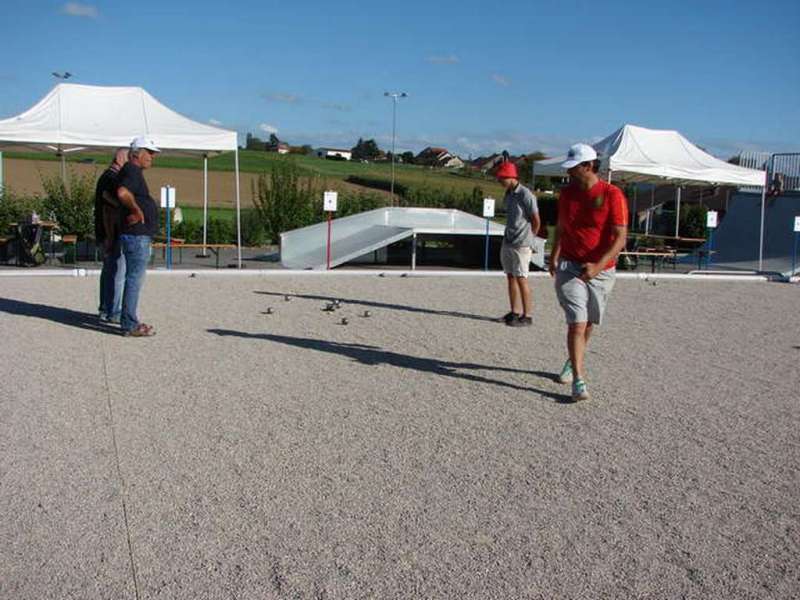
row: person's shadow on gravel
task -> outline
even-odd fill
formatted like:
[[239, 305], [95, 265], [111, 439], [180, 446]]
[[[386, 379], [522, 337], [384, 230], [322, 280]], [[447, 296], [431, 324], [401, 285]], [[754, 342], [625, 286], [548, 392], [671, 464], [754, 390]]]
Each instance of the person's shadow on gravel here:
[[93, 314], [80, 312], [65, 308], [9, 299], [0, 297], [0, 312], [22, 316], [31, 317], [52, 321], [56, 323], [99, 332], [120, 335], [119, 327], [112, 326], [99, 321], [98, 316]]
[[559, 403], [572, 403], [571, 397], [536, 388], [523, 386], [478, 375], [467, 371], [486, 370], [520, 372], [519, 370], [468, 363], [457, 363], [428, 358], [416, 357], [384, 350], [376, 346], [335, 342], [306, 338], [302, 338], [263, 333], [251, 333], [222, 329], [208, 329], [207, 332], [222, 336], [228, 336], [269, 341], [301, 348], [348, 357], [362, 364], [369, 365], [377, 365], [382, 364], [444, 376], [504, 387], [527, 392], [533, 392]]
[[345, 304], [377, 308], [429, 314], [433, 315], [453, 317], [482, 321], [492, 322], [496, 322], [500, 319], [479, 315], [465, 313], [457, 311], [437, 310], [414, 306], [338, 297], [336, 296], [327, 296], [308, 294], [289, 294], [265, 291], [255, 291], [254, 293], [259, 294], [280, 297], [298, 298], [330, 302], [338, 300]]

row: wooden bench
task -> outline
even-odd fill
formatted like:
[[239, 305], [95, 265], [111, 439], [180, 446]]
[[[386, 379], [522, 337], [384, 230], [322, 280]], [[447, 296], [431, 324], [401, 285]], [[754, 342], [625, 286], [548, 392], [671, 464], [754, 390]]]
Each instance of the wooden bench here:
[[[179, 252], [179, 264], [182, 264], [182, 252], [183, 248], [194, 249], [208, 249], [214, 254], [216, 261], [216, 268], [219, 269], [219, 251], [222, 249], [235, 249], [238, 247], [234, 244], [205, 244], [186, 243], [182, 240], [177, 240], [173, 239], [170, 245], [173, 248], [177, 248]], [[158, 249], [162, 249], [162, 258], [165, 258], [167, 243], [157, 242], [152, 244], [152, 247]]]

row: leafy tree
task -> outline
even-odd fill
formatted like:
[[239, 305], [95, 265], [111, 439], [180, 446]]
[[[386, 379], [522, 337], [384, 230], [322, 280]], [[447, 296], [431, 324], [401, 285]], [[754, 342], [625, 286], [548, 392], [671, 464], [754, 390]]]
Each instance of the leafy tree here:
[[365, 140], [359, 138], [358, 142], [351, 150], [353, 159], [358, 160], [366, 159], [367, 160], [373, 160], [382, 155], [382, 153], [374, 139]]
[[264, 141], [248, 132], [246, 137], [246, 141], [245, 150], [253, 150], [264, 151], [266, 147], [266, 143]]
[[414, 156], [413, 152], [409, 151], [408, 151], [401, 153], [400, 157], [403, 163], [408, 164], [414, 164]]
[[271, 133], [269, 138], [268, 147], [273, 148], [277, 148], [277, 147], [281, 142], [281, 141], [277, 136], [275, 133]]

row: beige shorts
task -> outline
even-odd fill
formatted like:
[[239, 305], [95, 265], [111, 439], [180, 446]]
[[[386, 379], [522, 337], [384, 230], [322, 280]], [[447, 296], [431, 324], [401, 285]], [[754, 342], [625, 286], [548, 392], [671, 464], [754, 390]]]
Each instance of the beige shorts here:
[[527, 277], [529, 273], [529, 268], [533, 249], [529, 246], [524, 246], [516, 247], [503, 243], [501, 250], [501, 264], [504, 272], [515, 277]]
[[616, 269], [612, 268], [600, 272], [597, 276], [586, 282], [581, 279], [582, 269], [581, 263], [565, 260], [561, 260], [556, 271], [555, 285], [558, 299], [563, 310], [568, 324], [587, 322], [599, 325], [602, 321], [606, 306], [615, 282]]

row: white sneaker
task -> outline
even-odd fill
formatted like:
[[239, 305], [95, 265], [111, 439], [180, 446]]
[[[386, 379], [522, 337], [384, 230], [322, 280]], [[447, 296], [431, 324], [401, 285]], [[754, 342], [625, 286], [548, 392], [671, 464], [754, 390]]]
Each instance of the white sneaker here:
[[587, 388], [586, 384], [583, 379], [575, 379], [572, 384], [572, 397], [573, 401], [579, 401], [588, 400], [590, 397]]
[[564, 384], [570, 383], [574, 380], [574, 376], [570, 359], [567, 359], [563, 366], [561, 371], [557, 378], [557, 382]]

